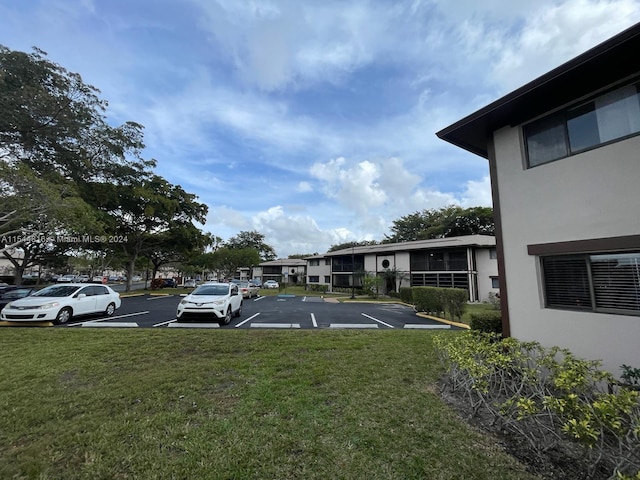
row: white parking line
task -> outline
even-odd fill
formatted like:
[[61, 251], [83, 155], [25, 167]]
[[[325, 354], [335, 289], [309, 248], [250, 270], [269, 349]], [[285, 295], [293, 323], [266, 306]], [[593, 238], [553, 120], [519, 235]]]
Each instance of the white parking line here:
[[133, 316], [142, 315], [150, 313], [149, 311], [138, 312], [134, 313], [108, 317], [77, 323], [67, 325], [70, 327], [79, 326], [84, 326], [85, 323], [96, 323], [106, 321], [111, 321], [120, 318], [125, 318]]
[[259, 313], [257, 313], [252, 316], [239, 323], [236, 326], [235, 324], [235, 328], [237, 328], [252, 320], [254, 318], [261, 314]]
[[173, 320], [168, 321], [157, 324], [154, 324], [153, 327], [157, 327], [169, 324], [177, 321], [178, 320], [174, 318]]
[[362, 313], [361, 315], [374, 321], [386, 326], [390, 328], [394, 328], [393, 326], [389, 324], [375, 318], [369, 315]]
[[168, 327], [175, 328], [220, 328], [220, 325], [217, 323], [181, 323], [175, 322], [169, 324]]
[[362, 329], [377, 329], [379, 325], [375, 324], [368, 324], [348, 323], [341, 323], [337, 324], [330, 324], [330, 328], [340, 328], [347, 329], [345, 328]]
[[312, 323], [314, 327], [315, 328], [319, 327], [318, 326], [314, 313], [309, 314], [311, 315]]
[[250, 328], [301, 328], [300, 324], [292, 323], [252, 323]]
[[255, 300], [252, 301], [256, 302], [260, 300], [262, 300], [268, 297], [262, 296], [258, 297], [256, 297]]
[[107, 323], [95, 322], [85, 322], [80, 325], [83, 327], [89, 327], [93, 328], [97, 327], [118, 328], [126, 327], [130, 328], [139, 326], [138, 323], [132, 322], [111, 322]]
[[175, 297], [174, 296], [173, 294], [170, 294], [166, 295], [155, 295], [148, 298], [147, 299], [148, 301], [153, 300], [171, 298]]

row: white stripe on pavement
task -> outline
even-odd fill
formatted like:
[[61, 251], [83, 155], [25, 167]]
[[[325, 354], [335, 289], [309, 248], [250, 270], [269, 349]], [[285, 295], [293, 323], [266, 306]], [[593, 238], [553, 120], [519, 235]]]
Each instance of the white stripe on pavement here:
[[217, 323], [181, 323], [176, 322], [168, 324], [168, 327], [175, 328], [220, 328], [220, 325]]
[[369, 315], [362, 313], [361, 315], [374, 321], [386, 326], [390, 328], [394, 328], [393, 326], [389, 324], [375, 318]]
[[108, 328], [114, 327], [118, 328], [125, 327], [138, 327], [139, 325], [134, 322], [111, 322], [107, 323], [95, 322], [85, 322], [80, 325], [83, 327], [110, 327]]
[[252, 323], [250, 328], [296, 328], [300, 329], [300, 324], [292, 323]]
[[254, 318], [261, 314], [259, 312], [241, 322], [236, 325], [235, 324], [235, 328], [237, 328], [252, 320]]
[[338, 323], [334, 324], [330, 324], [330, 328], [344, 328], [365, 329], [377, 329], [379, 325], [375, 324], [367, 324], [347, 323]]
[[311, 315], [312, 323], [314, 327], [315, 328], [319, 327], [318, 326], [314, 313], [309, 314]]

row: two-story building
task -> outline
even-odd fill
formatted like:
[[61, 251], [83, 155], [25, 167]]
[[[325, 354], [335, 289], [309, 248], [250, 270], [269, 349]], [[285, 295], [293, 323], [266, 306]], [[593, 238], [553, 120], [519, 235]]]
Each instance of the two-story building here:
[[437, 133], [440, 138], [488, 159], [493, 195], [504, 334], [524, 340], [536, 340], [546, 346], [559, 345], [584, 358], [603, 359], [605, 368], [615, 373], [622, 364], [640, 366], [640, 179], [640, 28], [638, 24]]
[[469, 301], [479, 301], [486, 300], [490, 294], [499, 292], [495, 237], [484, 235], [465, 236], [407, 242], [359, 246], [325, 253], [323, 257], [313, 257], [308, 260], [309, 284], [313, 284], [312, 279], [324, 279], [331, 291], [361, 286], [363, 275], [383, 276], [382, 293], [398, 292], [401, 287], [422, 286], [452, 287], [466, 289], [469, 293]]

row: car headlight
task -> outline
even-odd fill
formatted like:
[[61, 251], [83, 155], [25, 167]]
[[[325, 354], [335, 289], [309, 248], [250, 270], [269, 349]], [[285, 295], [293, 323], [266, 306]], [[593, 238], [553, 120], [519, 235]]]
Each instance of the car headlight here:
[[190, 300], [184, 299], [182, 299], [180, 302], [181, 305], [185, 305], [190, 302], [188, 301]]
[[49, 309], [54, 308], [59, 306], [61, 304], [58, 302], [51, 302], [46, 304], [45, 304], [35, 307], [37, 309]]

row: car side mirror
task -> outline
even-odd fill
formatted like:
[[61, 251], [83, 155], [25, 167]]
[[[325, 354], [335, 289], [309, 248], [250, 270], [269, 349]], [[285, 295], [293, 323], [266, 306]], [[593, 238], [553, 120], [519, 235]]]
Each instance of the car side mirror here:
[[83, 293], [78, 293], [80, 294], [77, 294], [76, 298], [79, 299], [85, 298], [87, 295]]

